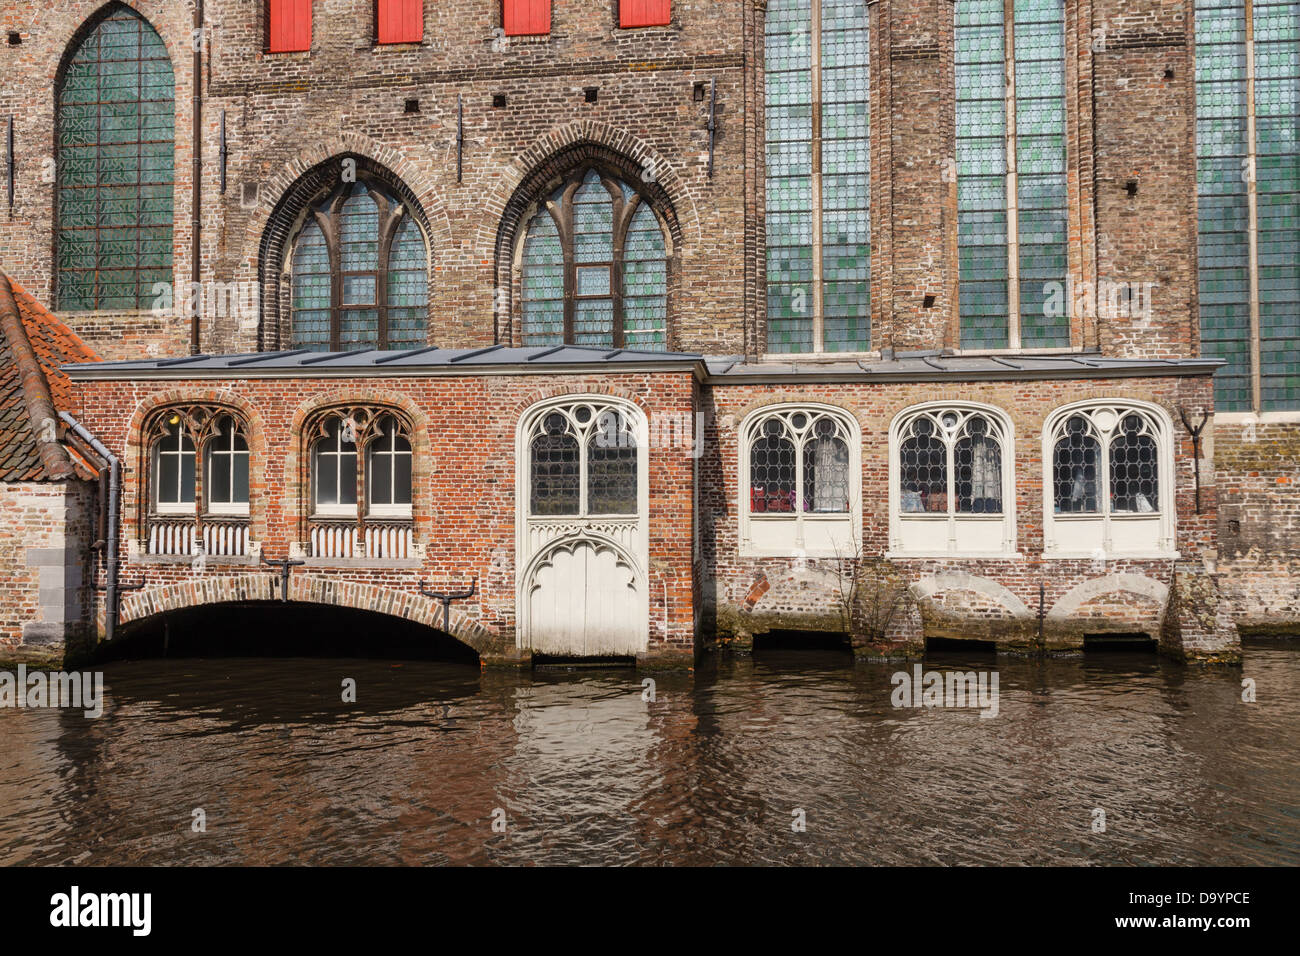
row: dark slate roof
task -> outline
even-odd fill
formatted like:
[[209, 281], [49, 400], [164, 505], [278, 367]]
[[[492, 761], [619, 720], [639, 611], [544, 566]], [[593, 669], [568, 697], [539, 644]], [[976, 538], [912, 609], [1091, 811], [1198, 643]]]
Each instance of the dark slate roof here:
[[18, 366], [15, 347], [24, 348], [24, 342], [12, 342], [8, 333], [0, 334], [0, 481], [48, 481], [69, 476], [48, 473], [48, 460], [42, 457], [37, 424], [33, 422], [30, 410], [32, 399], [50, 401], [58, 412], [71, 409], [71, 389], [68, 377], [60, 369], [67, 363], [97, 361], [99, 356], [88, 347], [67, 327], [13, 280], [0, 273], [0, 284], [7, 280], [22, 326], [13, 330], [24, 336], [35, 357], [40, 371], [24, 378]]
[[878, 381], [920, 382], [939, 381], [1155, 376], [1211, 374], [1224, 364], [1222, 360], [1205, 358], [1181, 359], [1120, 358], [1091, 353], [958, 356], [936, 351], [902, 352], [874, 361], [745, 361], [739, 357], [711, 358], [707, 360], [708, 377], [713, 383], [770, 382], [811, 379], [867, 382]]
[[300, 350], [106, 362], [69, 366], [66, 370], [76, 379], [97, 377], [128, 378], [143, 375], [226, 377], [278, 373], [294, 377], [314, 377], [339, 373], [351, 375], [382, 375], [413, 371], [500, 368], [532, 368], [599, 367], [607, 369], [635, 366], [690, 366], [704, 359], [700, 354], [572, 346], [518, 348], [497, 346], [469, 349], [444, 349], [434, 346], [404, 351], [364, 350], [331, 353]]
[[793, 381], [940, 381], [1191, 375], [1210, 375], [1223, 363], [1216, 359], [1146, 359], [1105, 357], [1095, 353], [959, 356], [936, 351], [887, 353], [882, 360], [808, 361], [745, 361], [741, 356], [707, 357], [697, 353], [661, 352], [574, 346], [521, 348], [494, 346], [474, 349], [446, 349], [432, 347], [403, 351], [360, 350], [351, 352], [326, 353], [304, 350], [120, 361], [68, 366], [65, 370], [75, 379], [285, 377], [302, 378], [502, 371], [562, 371], [576, 369], [600, 371], [679, 371], [690, 367], [717, 385]]

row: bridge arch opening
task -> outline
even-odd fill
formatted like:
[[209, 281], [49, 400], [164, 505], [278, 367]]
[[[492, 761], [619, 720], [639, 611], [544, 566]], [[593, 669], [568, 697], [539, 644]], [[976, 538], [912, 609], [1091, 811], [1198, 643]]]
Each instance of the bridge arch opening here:
[[478, 665], [479, 653], [450, 634], [414, 621], [351, 607], [300, 602], [250, 601], [194, 606], [161, 612], [122, 624], [112, 644], [101, 644], [95, 651], [97, 661], [167, 657], [324, 657], [409, 660], [431, 660]]

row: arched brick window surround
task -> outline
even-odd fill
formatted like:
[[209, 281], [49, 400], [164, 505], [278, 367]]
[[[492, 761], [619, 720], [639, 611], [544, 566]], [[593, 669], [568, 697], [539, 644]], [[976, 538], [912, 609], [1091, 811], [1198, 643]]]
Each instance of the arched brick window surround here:
[[522, 340], [521, 254], [528, 223], [539, 206], [576, 171], [590, 168], [605, 176], [625, 182], [650, 204], [664, 228], [668, 270], [667, 349], [675, 350], [675, 306], [679, 298], [682, 228], [675, 208], [667, 192], [652, 169], [611, 148], [595, 142], [583, 141], [564, 147], [533, 168], [524, 178], [507, 203], [498, 228], [495, 253], [494, 282], [498, 291], [495, 312], [495, 341], [502, 344], [520, 345]]
[[258, 279], [262, 294], [262, 312], [258, 332], [258, 349], [273, 351], [286, 347], [291, 337], [291, 283], [287, 277], [293, 243], [312, 205], [327, 196], [339, 186], [343, 171], [353, 169], [346, 162], [354, 162], [357, 181], [367, 180], [379, 184], [403, 204], [418, 225], [427, 243], [431, 232], [427, 216], [414, 191], [388, 167], [364, 155], [349, 152], [339, 154], [314, 166], [300, 177], [285, 192], [270, 215], [260, 241], [258, 260]]

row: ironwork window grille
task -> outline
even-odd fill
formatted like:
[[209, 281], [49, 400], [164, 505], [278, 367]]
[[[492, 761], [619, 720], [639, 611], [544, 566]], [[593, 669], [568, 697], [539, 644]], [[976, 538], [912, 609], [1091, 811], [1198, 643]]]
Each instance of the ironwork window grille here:
[[589, 168], [575, 172], [544, 201], [529, 220], [523, 246], [521, 283], [524, 345], [529, 346], [568, 344], [663, 351], [667, 346], [667, 254], [663, 229], [648, 200], [625, 182]]
[[1300, 6], [1292, 0], [1199, 0], [1195, 3], [1200, 326], [1203, 353], [1226, 360], [1227, 366], [1216, 375], [1216, 405], [1220, 410], [1257, 412], [1300, 409], [1300, 140], [1296, 132], [1300, 119]]
[[1051, 287], [1068, 288], [1068, 227], [1065, 32], [1065, 0], [955, 0], [955, 54], [960, 330], [964, 349], [1055, 348], [1070, 346], [1069, 295], [1060, 315], [1048, 314]]
[[770, 0], [766, 11], [765, 46], [767, 314], [767, 351], [776, 353], [865, 351], [870, 346], [870, 93], [869, 89], [870, 21], [866, 0]]
[[[1161, 511], [1159, 448], [1161, 425], [1144, 411], [1119, 407], [1100, 407], [1071, 414], [1058, 425], [1054, 436], [1053, 475], [1055, 511], [1057, 515], [1082, 514], [1100, 515], [1111, 514], [1156, 515]], [[1108, 487], [1109, 495], [1101, 493]]]
[[615, 407], [589, 404], [560, 407], [541, 417], [535, 424], [529, 441], [530, 459], [530, 515], [535, 516], [632, 516], [637, 514], [639, 487], [639, 446], [635, 424], [626, 413]]
[[100, 13], [73, 53], [58, 83], [56, 98], [57, 154], [56, 295], [60, 310], [135, 310], [149, 307], [155, 299], [154, 284], [172, 282], [174, 158], [174, 75], [165, 45], [151, 25], [129, 7], [115, 2]]
[[957, 515], [1000, 515], [1003, 511], [1003, 461], [1006, 442], [1005, 430], [997, 419], [977, 412], [955, 408], [920, 411], [902, 428], [899, 449], [899, 510], [903, 515], [926, 514]]
[[309, 208], [292, 254], [292, 347], [324, 352], [364, 348], [407, 349], [425, 345], [428, 303], [427, 248], [422, 231], [403, 204], [376, 182], [345, 183]]
[[849, 429], [840, 417], [829, 413], [785, 410], [764, 417], [754, 423], [749, 429], [750, 514], [849, 514], [851, 507]]

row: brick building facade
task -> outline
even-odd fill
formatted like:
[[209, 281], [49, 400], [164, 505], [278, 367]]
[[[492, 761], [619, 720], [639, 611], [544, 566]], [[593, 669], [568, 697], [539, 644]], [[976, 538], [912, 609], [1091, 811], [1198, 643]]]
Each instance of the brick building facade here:
[[[55, 7], [0, 0], [0, 122], [13, 115], [13, 211], [0, 217], [0, 265], [104, 358], [132, 364], [76, 371], [67, 410], [123, 461], [122, 566], [148, 586], [123, 598], [124, 624], [167, 607], [274, 596], [260, 555], [327, 562], [294, 572], [294, 596], [433, 621], [438, 605], [417, 591], [480, 577], [480, 594], [456, 610], [458, 634], [487, 657], [528, 657], [520, 623], [532, 475], [542, 472], [522, 434], [530, 411], [553, 398], [577, 435], [576, 406], [643, 430], [645, 496], [623, 533], [646, 547], [588, 571], [607, 584], [630, 567], [639, 657], [685, 659], [717, 639], [742, 646], [765, 630], [852, 630], [863, 653], [914, 653], [928, 635], [985, 636], [1011, 646], [1078, 646], [1086, 633], [1140, 631], [1191, 657], [1233, 658], [1236, 628], [1294, 624], [1300, 575], [1295, 506], [1300, 415], [1266, 398], [1215, 415], [1215, 359], [1240, 364], [1202, 303], [1219, 303], [1206, 222], [1206, 155], [1216, 127], [1196, 81], [1200, 33], [1241, 11], [1255, 46], [1293, 6], [1183, 0], [735, 0], [374, 3], [370, 0], [63, 3]], [[397, 567], [314, 556], [311, 406], [393, 416], [411, 457], [410, 517]], [[171, 555], [151, 554], [148, 526], [159, 514], [154, 424], [170, 409], [199, 409], [200, 446], [237, 418], [249, 451], [247, 524], [237, 549], [195, 573], [187, 556], [205, 533], [201, 514]], [[1266, 244], [1248, 266], [1260, 290], [1237, 319], [1255, 332], [1253, 377], [1275, 383], [1268, 335], [1295, 319], [1265, 294], [1281, 282]], [[362, 500], [353, 543], [397, 520]], [[860, 604], [899, 585], [903, 596], [887, 619]], [[663, 436], [700, 420], [698, 454]], [[399, 377], [368, 347], [411, 351]], [[1269, 101], [1251, 106], [1250, 127], [1264, 129]], [[352, 448], [363, 500], [371, 468]], [[589, 534], [588, 489], [574, 499]], [[188, 354], [247, 356], [185, 364]], [[563, 345], [566, 363], [538, 370]]]

